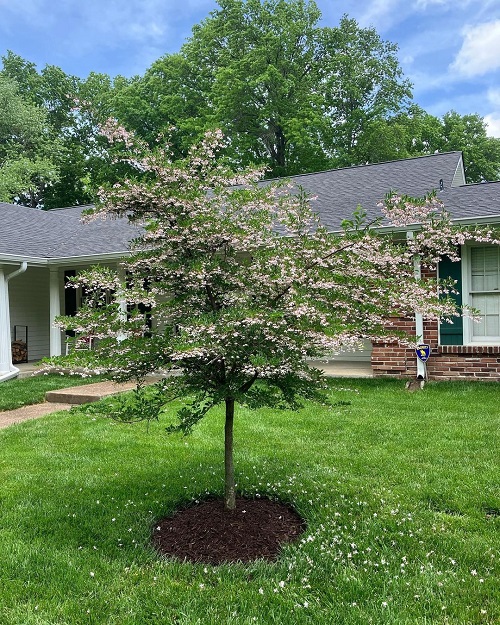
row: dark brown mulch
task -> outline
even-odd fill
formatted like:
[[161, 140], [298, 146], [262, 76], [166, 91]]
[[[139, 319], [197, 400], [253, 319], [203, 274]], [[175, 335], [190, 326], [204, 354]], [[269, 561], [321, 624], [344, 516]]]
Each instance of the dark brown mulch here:
[[247, 562], [258, 559], [276, 560], [281, 544], [294, 541], [305, 530], [305, 524], [302, 518], [287, 505], [266, 499], [249, 499], [238, 497], [235, 511], [226, 511], [222, 500], [218, 499], [208, 500], [179, 511], [172, 516], [163, 519], [155, 524], [153, 531], [153, 545], [160, 554], [188, 561], [212, 564], [220, 564], [226, 562]]

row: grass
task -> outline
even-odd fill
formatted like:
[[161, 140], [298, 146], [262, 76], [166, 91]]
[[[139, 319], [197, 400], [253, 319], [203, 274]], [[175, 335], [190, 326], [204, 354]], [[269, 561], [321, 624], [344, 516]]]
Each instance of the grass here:
[[56, 374], [38, 375], [19, 379], [14, 379], [0, 384], [0, 411], [12, 410], [27, 405], [43, 402], [45, 397], [46, 392], [63, 388], [85, 384], [92, 382], [100, 381], [103, 376], [85, 377]]
[[299, 412], [237, 411], [235, 449], [239, 489], [250, 496], [271, 496], [292, 503], [308, 522], [306, 533], [298, 543], [285, 547], [278, 562], [210, 566], [186, 564], [158, 558], [148, 543], [155, 520], [174, 511], [180, 505], [223, 490], [222, 411], [213, 411], [188, 438], [164, 432], [169, 419], [150, 425], [123, 425], [79, 411], [55, 414], [0, 431], [0, 563], [0, 622], [4, 625], [272, 624], [319, 624], [470, 625], [500, 623], [500, 523], [498, 386], [494, 384], [441, 383], [427, 385], [423, 392], [408, 394], [396, 380], [336, 380], [331, 383], [335, 399], [348, 404], [329, 408], [310, 404]]

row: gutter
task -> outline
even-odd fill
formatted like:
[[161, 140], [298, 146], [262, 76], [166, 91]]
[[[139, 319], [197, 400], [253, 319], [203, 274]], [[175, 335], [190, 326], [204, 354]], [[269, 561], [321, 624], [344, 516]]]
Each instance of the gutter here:
[[25, 272], [27, 268], [27, 261], [22, 261], [21, 266], [16, 270], [12, 272], [5, 277], [5, 279], [7, 283], [12, 279]]
[[[26, 260], [23, 260], [19, 268], [4, 277], [5, 286], [4, 291], [0, 296], [3, 297], [4, 301], [0, 302], [3, 306], [5, 312], [3, 317], [4, 324], [4, 328], [8, 330], [6, 334], [10, 337], [10, 318], [9, 307], [8, 284], [11, 280], [26, 271], [28, 264]], [[0, 371], [0, 382], [9, 380], [18, 376], [20, 372], [20, 370], [12, 364], [12, 358], [10, 354], [9, 371], [2, 373]], [[10, 341], [8, 346], [3, 345], [5, 349], [10, 349]], [[0, 331], [1, 333], [1, 326]]]
[[0, 263], [7, 265], [15, 265], [26, 261], [31, 266], [41, 266], [64, 265], [78, 263], [83, 264], [103, 261], [120, 259], [125, 257], [130, 254], [130, 250], [100, 254], [94, 254], [79, 256], [57, 257], [29, 257], [12, 254], [0, 253]]
[[129, 255], [130, 255], [130, 250], [119, 252], [115, 252], [104, 254], [99, 254], [64, 257], [53, 257], [46, 260], [46, 264], [49, 266], [72, 265], [95, 263], [103, 261], [109, 261], [120, 260]]

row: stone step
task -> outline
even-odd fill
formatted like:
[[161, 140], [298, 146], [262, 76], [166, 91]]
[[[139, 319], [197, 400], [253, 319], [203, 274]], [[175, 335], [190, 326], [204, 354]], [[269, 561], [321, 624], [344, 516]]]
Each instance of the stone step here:
[[65, 388], [57, 390], [48, 391], [45, 396], [46, 401], [52, 403], [59, 403], [77, 405], [94, 402], [111, 395], [136, 388], [135, 382], [120, 383], [120, 384], [109, 381], [105, 381], [81, 386]]

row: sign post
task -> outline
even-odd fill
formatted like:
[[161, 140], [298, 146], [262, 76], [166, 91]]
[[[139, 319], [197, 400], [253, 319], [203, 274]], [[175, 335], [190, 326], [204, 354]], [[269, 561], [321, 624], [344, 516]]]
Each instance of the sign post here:
[[431, 350], [430, 345], [426, 344], [418, 344], [415, 350], [416, 354], [419, 361], [423, 363], [424, 371], [424, 378], [427, 379], [427, 371], [426, 364], [430, 356]]

